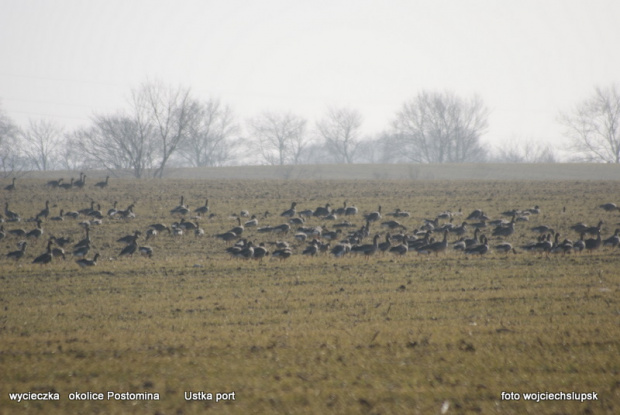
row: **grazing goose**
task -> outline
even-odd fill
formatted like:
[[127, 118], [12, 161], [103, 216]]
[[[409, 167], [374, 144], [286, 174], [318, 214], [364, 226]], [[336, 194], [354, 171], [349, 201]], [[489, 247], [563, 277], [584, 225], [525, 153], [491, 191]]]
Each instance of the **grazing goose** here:
[[108, 177], [107, 175], [104, 181], [97, 182], [94, 186], [99, 188], [102, 189], [108, 186], [109, 179], [109, 175]]
[[153, 252], [153, 248], [149, 246], [140, 246], [138, 249], [141, 255], [147, 256], [148, 258], [152, 258]]
[[253, 258], [257, 260], [262, 261], [263, 258], [269, 255], [269, 250], [264, 246], [266, 245], [262, 242], [256, 247], [254, 247], [254, 251]]
[[63, 180], [63, 178], [61, 178], [57, 180], [51, 180], [46, 183], [45, 187], [52, 188], [58, 188], [61, 184]]
[[389, 220], [391, 221], [386, 221], [381, 223], [381, 227], [383, 227], [387, 228], [391, 230], [397, 229], [399, 228], [403, 230], [407, 230], [407, 228], [396, 220]]
[[209, 212], [209, 199], [206, 199], [204, 205], [199, 207], [194, 210], [194, 212], [200, 215], [203, 215]]
[[599, 206], [599, 207], [606, 211], [610, 212], [619, 209], [617, 205], [614, 203], [606, 203]]
[[189, 221], [186, 221], [183, 217], [178, 225], [178, 227], [188, 231], [197, 229], [199, 227], [197, 223]]
[[75, 178], [71, 178], [69, 183], [63, 183], [59, 184], [59, 187], [65, 190], [68, 190], [72, 188], [73, 187], [74, 179]]
[[75, 219], [79, 218], [80, 214], [79, 212], [75, 211], [70, 211], [68, 212], [64, 212], [64, 216], [67, 217], [71, 217], [69, 218]]
[[514, 250], [513, 246], [509, 243], [506, 242], [495, 245], [494, 249], [499, 252], [502, 253], [506, 254], [507, 253]]
[[476, 209], [470, 213], [467, 217], [466, 220], [470, 220], [479, 219], [483, 215], [483, 211], [479, 209]]
[[47, 264], [51, 262], [53, 258], [53, 255], [51, 247], [53, 243], [54, 242], [50, 239], [48, 242], [47, 248], [46, 252], [40, 255], [33, 260], [32, 263], [40, 264], [42, 265]]
[[616, 229], [614, 235], [604, 240], [603, 243], [604, 246], [610, 246], [614, 248], [618, 246], [620, 243], [620, 229]]
[[292, 218], [297, 215], [296, 211], [296, 208], [297, 202], [292, 202], [290, 208], [282, 212], [280, 216], [283, 217]]
[[15, 183], [16, 179], [14, 176], [12, 179], [12, 183], [9, 185], [5, 186], [4, 190], [9, 191], [14, 191], [16, 188]]
[[381, 214], [381, 210], [382, 208], [380, 204], [378, 207], [378, 210], [370, 213], [365, 216], [366, 221], [369, 222], [375, 222], [381, 219], [382, 218]]
[[122, 237], [116, 240], [118, 241], [115, 242], [129, 244], [133, 242], [141, 233], [139, 230], [135, 230], [133, 234], [127, 235]]
[[22, 241], [18, 243], [18, 245], [20, 249], [16, 251], [9, 252], [7, 255], [7, 258], [13, 259], [17, 261], [23, 257], [27, 246], [27, 241]]
[[282, 248], [284, 249], [279, 249], [275, 250], [272, 254], [272, 258], [277, 258], [281, 260], [284, 260], [288, 258], [292, 255], [292, 252], [290, 248]]
[[275, 233], [282, 233], [287, 234], [290, 230], [290, 225], [286, 223], [282, 224], [272, 227], [272, 232]]
[[75, 261], [81, 267], [88, 267], [95, 266], [100, 255], [99, 253], [95, 253], [95, 254], [92, 260], [86, 258], [82, 258]]
[[169, 235], [170, 233], [171, 235], [171, 231], [170, 227], [164, 224], [160, 223], [150, 224], [149, 228], [151, 228], [159, 232], [167, 231]]

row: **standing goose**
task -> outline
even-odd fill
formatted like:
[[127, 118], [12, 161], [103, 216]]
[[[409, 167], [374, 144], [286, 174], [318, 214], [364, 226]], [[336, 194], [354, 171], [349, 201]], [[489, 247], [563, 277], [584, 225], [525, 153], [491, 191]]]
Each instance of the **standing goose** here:
[[313, 213], [314, 218], [315, 217], [323, 217], [328, 216], [331, 212], [331, 207], [330, 203], [325, 203], [327, 204], [323, 207], [317, 207]]
[[243, 233], [244, 229], [244, 227], [245, 226], [241, 225], [241, 221], [240, 217], [237, 217], [238, 225], [230, 230], [229, 232], [231, 232], [239, 236]]
[[417, 250], [418, 253], [435, 253], [436, 257], [440, 252], [446, 251], [448, 245], [447, 240], [448, 230], [444, 230], [443, 240], [441, 241], [434, 242], [422, 247]]
[[379, 220], [382, 218], [381, 214], [381, 210], [382, 208], [380, 204], [378, 207], [378, 210], [370, 213], [365, 216], [366, 221], [369, 222], [374, 222]]
[[119, 256], [131, 256], [138, 250], [138, 246], [137, 241], [139, 234], [135, 234], [132, 238], [132, 240], [127, 246], [123, 248], [119, 254]]
[[7, 201], [5, 204], [5, 211], [4, 209], [5, 215], [9, 221], [20, 221], [21, 219], [20, 215], [17, 213], [9, 209], [9, 204]]
[[194, 210], [194, 212], [200, 215], [204, 215], [204, 214], [208, 213], [209, 209], [209, 199], [206, 199], [204, 205], [199, 207]]
[[42, 223], [40, 219], [37, 219], [37, 227], [34, 229], [28, 232], [25, 236], [31, 238], [38, 238], [42, 236], [43, 234], [44, 233], [42, 228], [41, 227], [41, 223]]
[[591, 252], [600, 248], [602, 242], [600, 233], [600, 229], [597, 233], [597, 237], [596, 239], [592, 238], [587, 239], [584, 241], [586, 250], [591, 253]]
[[378, 244], [379, 234], [376, 234], [373, 238], [373, 243], [371, 244], [357, 245], [352, 247], [351, 250], [353, 252], [362, 253], [366, 258], [367, 259], [372, 255], [374, 255], [378, 250]]
[[4, 190], [9, 191], [14, 191], [16, 187], [15, 188], [15, 183], [16, 179], [14, 176], [12, 179], [12, 183], [9, 185], [5, 186]]
[[290, 208], [281, 213], [281, 217], [293, 218], [297, 214], [296, 212], [296, 208], [297, 202], [292, 202]]
[[81, 189], [85, 186], [86, 180], [86, 176], [84, 173], [80, 173], [80, 179], [74, 182], [73, 181], [73, 186]]
[[182, 195], [180, 199], [180, 204], [171, 210], [170, 211], [171, 214], [181, 214], [181, 212], [186, 212], [188, 211], [188, 207], [184, 204], [184, 196]]
[[603, 241], [603, 245], [606, 246], [617, 247], [620, 243], [620, 229], [616, 229], [614, 235], [608, 238]]
[[53, 243], [54, 242], [50, 239], [48, 242], [47, 248], [46, 252], [42, 254], [35, 258], [32, 262], [35, 263], [43, 265], [51, 262], [53, 258], [53, 255], [51, 247]]
[[346, 206], [347, 202], [345, 202], [345, 210], [344, 214], [345, 216], [349, 216], [356, 215], [358, 212], [358, 208], [355, 206]]
[[102, 189], [108, 186], [109, 178], [109, 174], [105, 179], [104, 181], [97, 182], [94, 186], [99, 188]]
[[45, 208], [44, 208], [36, 215], [36, 219], [42, 218], [40, 217], [46, 218], [48, 217], [50, 212], [49, 205], [49, 200], [46, 200], [45, 204]]
[[253, 258], [262, 262], [263, 258], [269, 255], [269, 250], [264, 246], [266, 245], [262, 242], [256, 247], [254, 247], [254, 251]]
[[76, 260], [76, 263], [81, 267], [86, 267], [95, 266], [100, 255], [101, 254], [97, 253], [93, 256], [95, 257], [91, 260], [86, 258], [82, 258], [78, 260]]

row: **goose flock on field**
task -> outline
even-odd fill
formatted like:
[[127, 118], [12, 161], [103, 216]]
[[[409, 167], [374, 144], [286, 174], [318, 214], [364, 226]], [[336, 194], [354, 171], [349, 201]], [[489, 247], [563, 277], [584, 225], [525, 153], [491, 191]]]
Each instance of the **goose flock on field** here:
[[[476, 209], [466, 216], [460, 211], [443, 211], [431, 218], [419, 220], [415, 226], [410, 225], [415, 221], [409, 212], [398, 208], [386, 213], [380, 203], [375, 210], [360, 214], [359, 209], [345, 200], [342, 206], [334, 209], [329, 201], [313, 209], [300, 209], [299, 201], [293, 201], [277, 215], [268, 212], [252, 215], [246, 209], [230, 216], [237, 224], [208, 236], [200, 225], [201, 221], [212, 221], [220, 216], [211, 211], [208, 197], [203, 204], [193, 210], [187, 205], [184, 196], [180, 196], [179, 204], [168, 210], [172, 223], [153, 223], [143, 230], [133, 229], [131, 233], [117, 237], [116, 242], [123, 245], [115, 255], [117, 259], [136, 255], [152, 258], [158, 250], [142, 243], [163, 235], [174, 238], [185, 238], [187, 234], [193, 234], [195, 238], [211, 237], [223, 244], [220, 252], [236, 259], [253, 259], [261, 261], [268, 257], [275, 260], [284, 260], [294, 255], [310, 257], [329, 255], [334, 257], [357, 256], [367, 259], [373, 256], [392, 255], [396, 258], [414, 254], [435, 257], [455, 252], [468, 256], [483, 256], [493, 251], [505, 255], [512, 253], [530, 252], [545, 256], [595, 251], [603, 247], [617, 248], [620, 244], [620, 228], [607, 238], [603, 238], [603, 219], [595, 227], [579, 222], [561, 233], [554, 227], [545, 224], [528, 227], [529, 218], [542, 212], [539, 206], [523, 209], [512, 209], [502, 212], [500, 218], [492, 219], [481, 209]], [[129, 224], [136, 216], [133, 202], [124, 209], [119, 209], [117, 200], [105, 214], [99, 203], [91, 201], [90, 206], [80, 209], [61, 208], [55, 217], [51, 212], [50, 200], [46, 200], [38, 213], [31, 218], [22, 220], [22, 215], [10, 209], [8, 200], [0, 217], [0, 240], [16, 239], [17, 248], [4, 255], [9, 260], [17, 262], [23, 261], [28, 247], [34, 246], [36, 240], [47, 240], [45, 251], [33, 258], [32, 263], [43, 265], [53, 262], [54, 258], [63, 258], [70, 254], [79, 267], [95, 267], [102, 256], [99, 252], [92, 252], [96, 245], [91, 238], [91, 229], [110, 221], [124, 221]], [[46, 234], [45, 224], [48, 220], [59, 223], [76, 222], [83, 228], [84, 238], [75, 243], [69, 238]], [[48, 181], [44, 186], [48, 188], [85, 188], [87, 176], [81, 173], [79, 179], [65, 183], [63, 178]], [[515, 234], [518, 229], [520, 236], [531, 232], [532, 240], [525, 244], [514, 245]], [[598, 206], [604, 212], [615, 212], [620, 210], [615, 203], [606, 203]], [[14, 178], [4, 189], [8, 193], [20, 190]], [[90, 186], [104, 190], [109, 184], [109, 177]], [[21, 223], [34, 223], [31, 229], [20, 227]], [[352, 222], [359, 218], [362, 222], [361, 227]], [[569, 232], [576, 236], [576, 240], [569, 239]]]

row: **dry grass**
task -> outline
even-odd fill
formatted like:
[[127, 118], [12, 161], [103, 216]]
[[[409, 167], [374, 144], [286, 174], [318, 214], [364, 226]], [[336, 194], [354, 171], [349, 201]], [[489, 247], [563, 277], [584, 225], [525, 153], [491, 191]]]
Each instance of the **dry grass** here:
[[[620, 182], [566, 181], [546, 182], [502, 181], [334, 181], [216, 180], [112, 181], [109, 189], [99, 191], [93, 188], [67, 192], [43, 189], [44, 180], [18, 180], [19, 190], [4, 197], [24, 218], [35, 215], [49, 198], [53, 211], [86, 208], [93, 199], [106, 211], [116, 199], [122, 208], [135, 202], [137, 216], [133, 221], [107, 220], [91, 234], [102, 257], [97, 267], [81, 269], [70, 259], [42, 267], [29, 263], [45, 249], [45, 241], [32, 242], [24, 261], [16, 264], [3, 257], [0, 261], [0, 365], [4, 377], [0, 385], [0, 413], [139, 413], [186, 414], [213, 411], [220, 413], [442, 413], [561, 413], [618, 413], [620, 406], [620, 285], [618, 278], [620, 251], [603, 249], [591, 254], [545, 257], [523, 253], [507, 256], [495, 253], [468, 259], [455, 251], [431, 258], [410, 253], [404, 259], [378, 255], [370, 259], [292, 256], [288, 261], [236, 261], [224, 255], [224, 243], [210, 236], [235, 225], [229, 214], [245, 209], [258, 214], [262, 225], [282, 223], [279, 213], [297, 200], [301, 209], [348, 201], [367, 213], [381, 204], [385, 213], [399, 207], [413, 214], [403, 221], [411, 229], [445, 210], [469, 212], [480, 207], [494, 218], [507, 209], [540, 205], [543, 212], [518, 228], [509, 240], [518, 246], [536, 237], [528, 228], [545, 223], [576, 240], [569, 226], [581, 220], [593, 225], [604, 219], [604, 237], [612, 233], [620, 219], [617, 212], [607, 213], [595, 207], [620, 195]], [[118, 237], [157, 222], [173, 222], [168, 210], [176, 206], [182, 194], [193, 209], [209, 197], [214, 219], [200, 221], [208, 236], [201, 238], [159, 236], [148, 243], [156, 250], [154, 258], [118, 258]], [[598, 392], [598, 401], [515, 402], [501, 401], [501, 391]], [[161, 401], [71, 402], [66, 397], [71, 392], [103, 391], [159, 392]], [[8, 392], [59, 391], [60, 402], [9, 402]], [[183, 393], [187, 391], [236, 392], [234, 402], [186, 402]], [[46, 234], [69, 235], [78, 240], [83, 233], [75, 221], [44, 222]], [[255, 242], [275, 240], [276, 236], [246, 232]], [[15, 249], [16, 238], [2, 240], [3, 253]]]

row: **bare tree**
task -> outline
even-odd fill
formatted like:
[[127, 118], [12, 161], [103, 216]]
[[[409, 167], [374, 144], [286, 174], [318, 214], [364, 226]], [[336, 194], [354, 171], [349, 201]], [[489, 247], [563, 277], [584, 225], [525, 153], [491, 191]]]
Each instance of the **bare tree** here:
[[175, 88], [164, 85], [158, 82], [149, 82], [142, 85], [139, 89], [132, 91], [132, 106], [136, 117], [140, 123], [148, 123], [152, 124], [158, 146], [159, 154], [158, 160], [159, 164], [154, 173], [154, 177], [163, 177], [165, 166], [170, 158], [189, 135], [192, 128], [192, 123], [196, 122], [199, 109], [198, 102], [192, 98], [189, 89], [180, 87]]
[[58, 160], [58, 152], [62, 142], [63, 132], [61, 127], [51, 121], [43, 120], [34, 121], [30, 120], [28, 129], [22, 132], [23, 146], [23, 151], [27, 159], [37, 170], [45, 171], [55, 168]]
[[397, 114], [393, 125], [395, 137], [394, 144], [400, 146], [400, 151], [409, 161], [424, 163], [465, 162], [483, 161], [486, 156], [486, 151], [480, 144], [480, 137], [485, 133], [488, 126], [488, 111], [480, 98], [476, 96], [467, 100], [458, 97], [454, 94], [449, 92], [422, 92], [415, 98], [405, 103]]
[[585, 161], [615, 163], [620, 163], [620, 94], [616, 85], [605, 88], [597, 87], [592, 97], [580, 103], [570, 112], [560, 114], [560, 121], [566, 129], [566, 134], [571, 141], [571, 149], [579, 153], [578, 157]]
[[196, 115], [196, 121], [191, 124], [187, 139], [179, 146], [179, 153], [195, 167], [208, 166], [220, 166], [234, 158], [234, 149], [240, 145], [240, 140], [235, 140], [233, 136], [239, 133], [239, 126], [230, 107], [221, 104], [219, 100], [213, 99], [199, 104]]
[[20, 140], [20, 131], [16, 124], [0, 108], [0, 169], [4, 177], [11, 175], [20, 170], [24, 167], [24, 161], [18, 152]]
[[497, 149], [497, 153], [495, 158], [497, 162], [518, 163], [553, 163], [557, 162], [557, 157], [552, 148], [549, 144], [543, 144], [533, 140], [519, 140], [513, 139]]
[[155, 149], [155, 139], [152, 124], [142, 123], [137, 119], [123, 115], [115, 116], [94, 116], [92, 127], [74, 132], [68, 141], [74, 143], [86, 164], [92, 167], [100, 167], [112, 170], [119, 169], [130, 169], [136, 178], [141, 178], [147, 169], [152, 168]]
[[303, 118], [290, 113], [276, 113], [266, 112], [261, 115], [249, 121], [249, 126], [252, 133], [257, 140], [257, 144], [260, 154], [264, 161], [271, 165], [298, 164], [300, 161], [304, 150], [308, 143], [306, 135], [306, 120]]
[[337, 163], [353, 163], [361, 141], [361, 127], [363, 119], [361, 114], [358, 111], [346, 108], [329, 108], [325, 117], [316, 124], [317, 131], [324, 140], [324, 145]]

